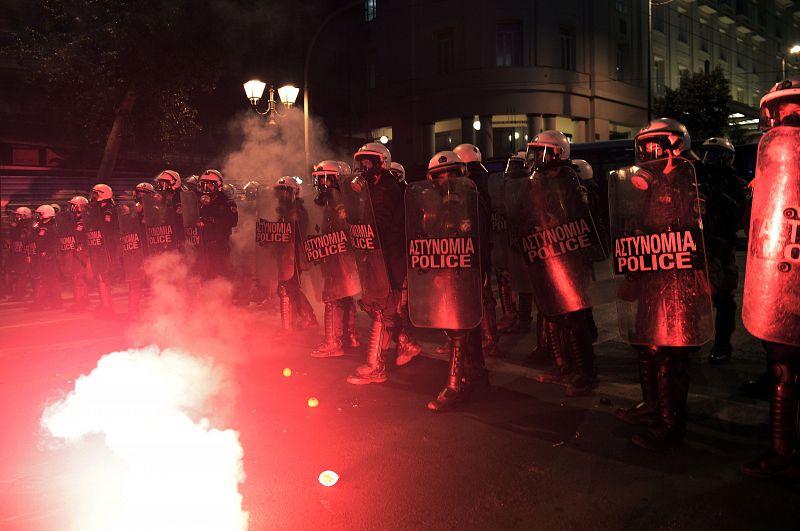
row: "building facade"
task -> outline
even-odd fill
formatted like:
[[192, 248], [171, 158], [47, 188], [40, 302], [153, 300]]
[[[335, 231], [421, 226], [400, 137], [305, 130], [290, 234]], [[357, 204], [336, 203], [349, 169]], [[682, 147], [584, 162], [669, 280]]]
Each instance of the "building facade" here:
[[526, 140], [544, 129], [560, 129], [576, 143], [632, 137], [648, 119], [648, 84], [655, 98], [667, 87], [677, 87], [681, 71], [711, 70], [720, 64], [728, 77], [737, 118], [751, 125], [761, 95], [781, 77], [781, 70], [794, 71], [797, 57], [787, 52], [799, 39], [800, 1], [782, 0], [640, 0], [567, 0], [560, 2], [533, 0], [440, 0], [365, 0], [365, 88], [361, 97], [362, 127], [374, 140], [385, 135], [397, 161], [419, 164], [438, 150], [473, 141], [487, 157], [500, 156], [525, 148]]

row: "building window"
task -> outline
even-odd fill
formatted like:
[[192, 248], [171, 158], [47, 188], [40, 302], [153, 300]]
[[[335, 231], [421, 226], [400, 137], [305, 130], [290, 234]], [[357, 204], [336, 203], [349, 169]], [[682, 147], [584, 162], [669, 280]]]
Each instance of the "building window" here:
[[560, 32], [561, 50], [560, 63], [562, 69], [576, 71], [576, 39], [574, 30], [570, 28], [562, 28]]
[[747, 15], [747, 0], [736, 0], [736, 14], [739, 15]]
[[615, 70], [615, 76], [616, 80], [620, 81], [624, 81], [625, 77], [625, 64], [626, 46], [618, 46], [616, 51]]
[[513, 22], [511, 23], [502, 23], [497, 25], [496, 36], [496, 66], [522, 66], [522, 26], [521, 22]]
[[667, 9], [660, 6], [662, 5], [652, 5], [652, 29], [659, 32], [664, 33], [665, 23], [665, 14], [664, 9]]
[[700, 50], [708, 53], [710, 51], [711, 35], [711, 30], [707, 20], [703, 19], [700, 19]]
[[710, 73], [710, 61], [706, 59], [704, 62], [704, 71], [705, 75], [709, 75]]
[[744, 48], [743, 41], [737, 38], [736, 51], [736, 66], [739, 68], [744, 69], [745, 65], [745, 53]]
[[437, 73], [441, 74], [451, 72], [453, 69], [453, 30], [451, 29], [444, 32], [438, 33], [436, 37], [437, 55]]
[[688, 37], [690, 30], [690, 22], [689, 18], [685, 15], [681, 14], [678, 18], [678, 33], [677, 38], [679, 42], [688, 43]]
[[735, 89], [736, 97], [735, 96], [736, 101], [743, 102], [741, 103], [746, 103], [744, 100], [744, 89], [740, 87], [736, 87]]
[[627, 8], [628, 0], [615, 0], [615, 8], [618, 13], [623, 14], [627, 13]]
[[656, 93], [660, 94], [663, 93], [665, 86], [664, 87], [665, 77], [665, 61], [663, 58], [655, 57], [654, 60], [654, 73], [655, 87]]
[[368, 87], [373, 90], [376, 86], [375, 63], [370, 63], [368, 66]]
[[371, 21], [375, 19], [377, 14], [377, 0], [365, 0], [365, 18], [367, 22]]

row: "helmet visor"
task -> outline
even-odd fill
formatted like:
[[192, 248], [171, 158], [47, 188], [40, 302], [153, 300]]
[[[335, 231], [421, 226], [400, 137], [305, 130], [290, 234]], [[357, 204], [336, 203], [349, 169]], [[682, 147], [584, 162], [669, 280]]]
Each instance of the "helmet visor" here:
[[759, 126], [760, 130], [768, 130], [774, 127], [783, 126], [789, 126], [796, 127], [800, 126], [800, 94], [794, 94], [784, 97], [776, 98], [763, 104], [760, 111]]
[[703, 154], [703, 163], [709, 165], [729, 165], [732, 163], [734, 154], [725, 149], [710, 147], [705, 150]]
[[381, 159], [378, 155], [372, 154], [357, 154], [354, 159], [354, 163], [355, 169], [366, 173], [377, 170], [382, 165]]
[[640, 162], [665, 158], [669, 156], [669, 150], [673, 149], [674, 145], [670, 140], [668, 135], [652, 135], [654, 136], [641, 137], [636, 139], [636, 160]]
[[313, 186], [318, 189], [337, 188], [338, 186], [338, 175], [333, 172], [314, 172], [312, 175], [313, 182]]
[[451, 164], [453, 165], [430, 169], [427, 173], [428, 180], [433, 181], [462, 177], [465, 175], [465, 168], [463, 164]]
[[201, 179], [199, 182], [199, 189], [201, 193], [208, 194], [214, 193], [219, 191], [219, 184], [217, 181], [209, 179]]
[[552, 162], [558, 159], [556, 149], [552, 146], [540, 144], [538, 145], [532, 145], [528, 146], [526, 154], [526, 166], [534, 166]]

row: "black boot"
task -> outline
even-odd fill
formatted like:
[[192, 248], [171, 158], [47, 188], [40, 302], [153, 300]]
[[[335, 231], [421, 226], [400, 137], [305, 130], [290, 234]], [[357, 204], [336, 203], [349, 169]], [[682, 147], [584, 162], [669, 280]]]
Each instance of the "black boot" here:
[[291, 303], [288, 291], [285, 286], [281, 285], [278, 288], [279, 305], [280, 309], [281, 327], [275, 334], [278, 337], [283, 337], [294, 332], [294, 321]]
[[467, 395], [463, 379], [464, 363], [465, 354], [464, 349], [464, 343], [465, 331], [449, 331], [448, 336], [451, 341], [451, 346], [450, 367], [447, 385], [441, 390], [436, 399], [428, 402], [427, 406], [430, 411], [440, 412], [449, 411], [467, 401]]
[[536, 381], [549, 384], [567, 385], [574, 375], [575, 369], [571, 359], [567, 357], [565, 353], [562, 338], [563, 334], [559, 323], [548, 317], [544, 317], [545, 342], [555, 363], [555, 367], [551, 370], [536, 376]]
[[531, 329], [531, 323], [533, 303], [533, 298], [532, 293], [518, 293], [518, 322], [508, 331], [511, 333], [529, 333]]
[[665, 347], [666, 351], [656, 361], [658, 388], [658, 414], [655, 425], [646, 432], [634, 435], [631, 440], [633, 444], [642, 448], [664, 450], [675, 449], [683, 443], [686, 423], [686, 400], [688, 393], [688, 351], [678, 348]]
[[372, 383], [381, 383], [387, 381], [386, 364], [385, 359], [389, 341], [389, 335], [387, 332], [383, 315], [381, 311], [376, 311], [371, 328], [367, 356], [367, 364], [356, 369], [356, 373], [347, 377], [347, 382], [353, 384], [360, 385]]
[[565, 352], [568, 357], [574, 360], [576, 368], [576, 374], [567, 385], [565, 392], [569, 396], [585, 396], [591, 393], [596, 386], [596, 369], [592, 342], [588, 325], [585, 318], [586, 313], [582, 310], [572, 313], [564, 329], [564, 342]]
[[638, 360], [640, 380], [640, 384], [642, 391], [642, 401], [631, 408], [627, 409], [619, 409], [615, 412], [615, 416], [623, 422], [633, 425], [640, 425], [651, 426], [655, 423], [658, 403], [658, 384], [654, 358], [655, 354], [651, 348], [645, 347], [638, 347]]
[[800, 396], [798, 386], [798, 366], [777, 362], [771, 364], [773, 380], [770, 410], [770, 423], [772, 448], [756, 460], [740, 466], [742, 474], [757, 478], [795, 480], [800, 479], [800, 445], [798, 439], [800, 407]]
[[599, 336], [599, 332], [593, 315], [593, 309], [594, 308], [590, 307], [585, 310], [585, 317], [589, 328], [590, 336], [592, 343], [596, 342]]
[[344, 355], [342, 343], [339, 339], [337, 331], [341, 326], [337, 326], [341, 313], [338, 301], [325, 302], [324, 309], [324, 341], [312, 351], [311, 356], [316, 358], [339, 357]]
[[481, 345], [484, 355], [491, 357], [499, 357], [503, 354], [499, 349], [497, 338], [497, 328], [494, 299], [488, 300], [484, 296], [484, 312], [480, 323], [481, 337]]
[[352, 297], [347, 297], [339, 301], [339, 318], [338, 322], [340, 329], [337, 333], [340, 340], [345, 347], [356, 348], [361, 346], [359, 335], [356, 326], [356, 308]]
[[536, 346], [530, 353], [524, 364], [530, 366], [545, 364], [549, 364], [553, 362], [551, 352], [547, 345], [545, 319], [541, 312], [537, 312], [536, 326], [537, 340]]
[[503, 315], [501, 319], [497, 322], [497, 328], [498, 332], [502, 333], [507, 331], [515, 325], [517, 321], [517, 312], [513, 302], [512, 291], [510, 283], [510, 273], [506, 271], [498, 271], [496, 277], [498, 288], [498, 293]]
[[735, 316], [737, 307], [732, 293], [722, 293], [720, 294], [715, 294], [713, 298], [716, 307], [715, 334], [715, 340], [710, 355], [709, 362], [713, 364], [724, 364], [731, 358], [732, 350], [731, 337], [735, 329]]

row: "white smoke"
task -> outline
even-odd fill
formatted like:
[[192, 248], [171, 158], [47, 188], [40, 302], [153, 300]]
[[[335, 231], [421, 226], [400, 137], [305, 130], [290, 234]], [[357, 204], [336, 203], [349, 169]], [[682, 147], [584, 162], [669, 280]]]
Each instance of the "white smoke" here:
[[[301, 177], [304, 181], [310, 178], [312, 168], [305, 165], [303, 112], [295, 108], [290, 108], [277, 124], [271, 124], [261, 116], [250, 113], [241, 116], [231, 123], [231, 133], [242, 138], [240, 147], [225, 158], [221, 169], [227, 182], [233, 182], [242, 186], [253, 179], [263, 185], [273, 185], [280, 177], [288, 175]], [[325, 129], [315, 118], [309, 118], [309, 145], [310, 157], [309, 166], [313, 165], [325, 159], [349, 160], [352, 155], [336, 153], [330, 148]], [[248, 250], [254, 243], [255, 220], [253, 211], [249, 216], [246, 210], [240, 208], [240, 226], [235, 229], [231, 239], [232, 253], [235, 259], [251, 255]], [[241, 264], [233, 264], [241, 269]]]
[[237, 487], [244, 481], [243, 452], [237, 431], [217, 429], [199, 414], [219, 390], [222, 382], [219, 371], [211, 359], [193, 356], [181, 351], [150, 347], [106, 354], [89, 375], [79, 377], [74, 390], [66, 398], [47, 407], [40, 422], [48, 434], [71, 444], [78, 444], [92, 434], [99, 434], [119, 462], [99, 464], [108, 467], [118, 466], [120, 473], [112, 479], [114, 484], [93, 484], [90, 477], [75, 478], [75, 486], [91, 495], [79, 497], [71, 528], [90, 531], [111, 531], [157, 529], [190, 529], [194, 531], [239, 531], [247, 528], [248, 514], [242, 510], [242, 497]]

